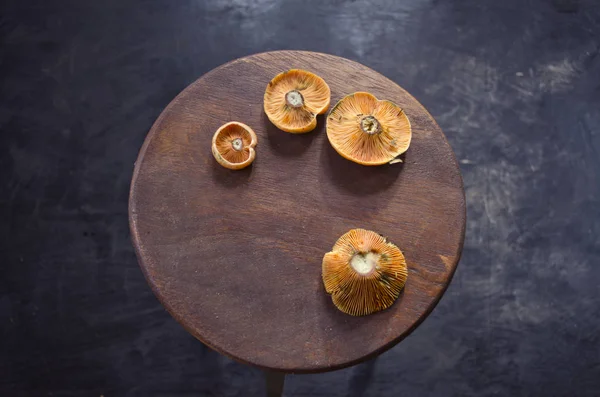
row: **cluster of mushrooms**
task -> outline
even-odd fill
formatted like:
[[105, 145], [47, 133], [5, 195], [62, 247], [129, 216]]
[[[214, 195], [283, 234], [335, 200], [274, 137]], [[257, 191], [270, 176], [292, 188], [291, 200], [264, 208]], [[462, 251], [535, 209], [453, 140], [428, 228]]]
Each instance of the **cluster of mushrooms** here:
[[[399, 248], [377, 233], [362, 229], [352, 229], [339, 238], [330, 252], [325, 254], [322, 264], [322, 277], [326, 292], [330, 294], [334, 305], [343, 312], [355, 316], [367, 315], [389, 308], [398, 297], [407, 280], [407, 268], [404, 256]], [[390, 100], [378, 100], [372, 93], [356, 92], [342, 98], [327, 115], [326, 130], [329, 142], [340, 155], [347, 159], [362, 165], [373, 166], [401, 162], [399, 156], [408, 150], [411, 140], [411, 127], [408, 118], [402, 109]], [[297, 134], [313, 131], [317, 124], [317, 115], [326, 113], [330, 103], [331, 90], [322, 78], [306, 70], [293, 69], [276, 75], [268, 84], [264, 96], [264, 111], [271, 122], [282, 131]], [[240, 122], [232, 121], [221, 126], [212, 137], [212, 152], [217, 162], [227, 168], [234, 170], [245, 168], [253, 162], [256, 156], [257, 135], [249, 126]]]

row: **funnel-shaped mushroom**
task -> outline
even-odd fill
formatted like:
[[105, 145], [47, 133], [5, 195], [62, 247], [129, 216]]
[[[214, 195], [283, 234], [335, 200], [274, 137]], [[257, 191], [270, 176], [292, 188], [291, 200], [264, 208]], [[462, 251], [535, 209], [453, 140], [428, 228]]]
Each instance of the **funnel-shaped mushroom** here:
[[363, 165], [378, 165], [397, 162], [396, 158], [407, 150], [411, 141], [411, 124], [402, 109], [392, 102], [385, 100], [379, 100], [370, 93], [362, 92], [356, 92], [345, 97], [336, 104], [330, 113], [327, 120], [327, 135], [331, 144], [340, 155], [347, 159]]
[[310, 72], [298, 69], [292, 69], [276, 76], [269, 82], [264, 95], [264, 110], [270, 121], [281, 130], [292, 133], [305, 133], [313, 130], [317, 124], [316, 115], [325, 113], [330, 103], [330, 89], [323, 79]]
[[322, 266], [322, 275], [325, 288], [327, 293], [331, 294], [334, 305], [343, 312], [355, 316], [367, 315], [390, 307], [398, 297], [407, 280], [407, 268], [405, 259], [399, 248], [377, 233], [362, 229], [353, 229], [340, 237], [335, 244], [331, 252], [324, 255]]
[[254, 149], [257, 144], [257, 137], [254, 131], [248, 126], [239, 122], [232, 121], [221, 126], [215, 133], [212, 140], [212, 153], [218, 163], [224, 167], [234, 170], [245, 168], [254, 161], [256, 154]]

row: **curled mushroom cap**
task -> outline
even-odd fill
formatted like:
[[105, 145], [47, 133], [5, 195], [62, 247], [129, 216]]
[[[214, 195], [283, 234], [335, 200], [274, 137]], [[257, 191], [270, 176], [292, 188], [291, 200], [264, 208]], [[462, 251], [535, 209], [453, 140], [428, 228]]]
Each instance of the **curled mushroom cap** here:
[[356, 92], [341, 99], [330, 112], [327, 121], [327, 135], [331, 144], [340, 155], [347, 159], [363, 165], [378, 165], [399, 162], [396, 158], [407, 150], [411, 141], [411, 126], [408, 118], [400, 107], [390, 101], [378, 99], [370, 93], [362, 92]]
[[267, 86], [264, 96], [264, 110], [271, 122], [281, 130], [292, 133], [305, 133], [313, 130], [317, 124], [316, 115], [325, 113], [330, 103], [330, 88], [322, 78], [308, 71], [297, 69], [293, 69], [279, 74], [272, 79]]
[[325, 288], [327, 293], [331, 294], [334, 305], [343, 312], [355, 316], [368, 315], [385, 309], [391, 306], [398, 297], [407, 280], [407, 268], [405, 259], [399, 248], [377, 233], [362, 229], [353, 229], [340, 237], [335, 244], [331, 252], [324, 255], [322, 266], [322, 275]]
[[257, 144], [257, 137], [254, 131], [248, 126], [239, 122], [232, 121], [221, 126], [215, 133], [212, 140], [212, 153], [218, 163], [224, 167], [234, 170], [245, 168], [254, 161], [256, 154], [254, 149]]

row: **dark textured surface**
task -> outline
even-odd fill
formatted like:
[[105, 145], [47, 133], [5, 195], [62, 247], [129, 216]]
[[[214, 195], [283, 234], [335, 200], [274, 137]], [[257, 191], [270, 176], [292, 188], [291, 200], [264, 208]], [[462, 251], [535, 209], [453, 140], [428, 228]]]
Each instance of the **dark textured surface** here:
[[[466, 226], [465, 194], [458, 164], [440, 128], [424, 108], [412, 96], [384, 76], [354, 61], [326, 54], [302, 51], [275, 51], [244, 57], [218, 67], [189, 86], [165, 109], [151, 129], [136, 162], [130, 196], [129, 216], [133, 242], [144, 274], [164, 306], [191, 333], [211, 347], [242, 362], [270, 369], [295, 373], [330, 371], [362, 362], [396, 345], [429, 315], [449, 285], [462, 251]], [[367, 89], [375, 95], [398, 104], [410, 120], [412, 135], [409, 151], [402, 156], [404, 164], [366, 167], [344, 159], [331, 146], [327, 138], [324, 117], [318, 117], [318, 126], [308, 134], [292, 134], [279, 131], [262, 111], [265, 88], [274, 75], [291, 68], [308, 69], [324, 79], [330, 88], [333, 104], [349, 93]], [[395, 304], [385, 311], [368, 316], [352, 317], [335, 308], [323, 285], [322, 272], [323, 253], [329, 252], [340, 236], [355, 227], [377, 231], [402, 248], [408, 267], [408, 280]], [[210, 149], [214, 132], [232, 118], [249, 124], [257, 135], [256, 160], [249, 168], [233, 172], [217, 164]]]
[[0, 212], [0, 317], [3, 326], [0, 347], [0, 396], [176, 395], [251, 396], [264, 392], [260, 371], [230, 361], [202, 346], [164, 311], [146, 284], [134, 257], [127, 226], [127, 195], [135, 156], [153, 120], [178, 92], [208, 70], [234, 58], [259, 51], [292, 48], [334, 53], [364, 63], [402, 85], [427, 107], [445, 132], [461, 163], [468, 203], [468, 229], [462, 261], [447, 294], [427, 321], [407, 339], [373, 363], [326, 374], [292, 376], [285, 382], [287, 396], [474, 395], [509, 395], [592, 396], [600, 394], [599, 302], [600, 224], [600, 6], [594, 0], [511, 1], [243, 1], [2, 1], [0, 12]]

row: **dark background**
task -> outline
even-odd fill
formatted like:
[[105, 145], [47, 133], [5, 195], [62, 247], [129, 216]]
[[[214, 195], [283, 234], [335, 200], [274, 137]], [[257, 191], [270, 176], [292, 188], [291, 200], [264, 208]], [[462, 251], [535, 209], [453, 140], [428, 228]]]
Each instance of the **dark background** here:
[[580, 0], [440, 1], [433, 0], [379, 1], [178, 0], [1, 1], [0, 16], [0, 396], [259, 396], [264, 390], [261, 371], [225, 359], [196, 341], [166, 313], [149, 289], [136, 262], [129, 238], [127, 215], [128, 188], [136, 155], [153, 121], [177, 93], [208, 70], [240, 56], [274, 49], [302, 49], [331, 53], [362, 62], [401, 84], [427, 107], [445, 131], [461, 165], [468, 204], [468, 228], [463, 257], [448, 292], [431, 316], [408, 338], [374, 362], [328, 374], [288, 376], [286, 396], [537, 396], [589, 396], [600, 395], [600, 2]]

